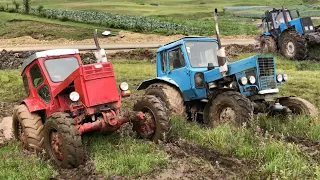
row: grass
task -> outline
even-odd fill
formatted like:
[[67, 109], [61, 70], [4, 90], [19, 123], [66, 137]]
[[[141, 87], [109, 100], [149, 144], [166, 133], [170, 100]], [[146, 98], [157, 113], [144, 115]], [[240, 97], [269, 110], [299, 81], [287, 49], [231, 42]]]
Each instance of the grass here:
[[182, 137], [194, 143], [199, 144], [217, 151], [224, 154], [230, 154], [239, 158], [257, 161], [257, 168], [261, 175], [270, 178], [277, 178], [281, 179], [285, 178], [294, 179], [309, 178], [314, 177], [313, 171], [314, 171], [316, 167], [308, 162], [308, 159], [304, 157], [299, 149], [296, 145], [275, 140], [275, 139], [265, 137], [249, 128], [244, 127], [240, 128], [236, 128], [230, 125], [224, 125], [218, 126], [213, 129], [203, 129], [197, 124], [191, 124], [180, 118], [174, 118], [173, 122], [174, 122], [173, 126], [174, 132], [177, 136]]
[[[255, 128], [259, 127], [270, 132], [279, 132], [286, 135], [299, 136], [316, 141], [320, 141], [320, 125], [316, 122], [310, 119], [303, 117], [295, 117], [292, 121], [282, 122], [276, 118], [275, 119], [259, 116], [259, 121], [254, 121], [252, 128], [236, 128], [230, 125], [222, 125], [213, 129], [201, 128], [198, 124], [188, 123], [180, 117], [173, 117], [173, 129], [176, 136], [181, 137], [189, 141], [217, 151], [224, 154], [251, 161], [256, 163], [257, 172], [259, 177], [265, 177], [283, 179], [305, 179], [320, 178], [319, 162], [310, 162], [306, 155], [297, 145], [272, 138], [270, 135], [262, 133]], [[167, 154], [154, 144], [119, 134], [108, 136], [95, 134], [84, 137], [84, 141], [90, 156], [91, 160], [95, 165], [97, 171], [107, 177], [115, 175], [122, 175], [133, 179], [141, 175], [151, 172], [157, 167], [165, 167], [167, 163]], [[300, 96], [309, 100], [319, 108], [319, 92], [320, 86], [316, 77], [320, 76], [318, 69], [318, 63], [306, 66], [309, 62], [296, 62], [277, 57], [276, 63], [278, 72], [289, 74], [289, 82], [279, 88], [281, 95], [295, 95]], [[133, 98], [125, 99], [124, 101], [125, 107], [132, 107], [133, 103], [133, 99], [137, 99], [143, 92], [138, 92], [134, 89], [144, 80], [155, 76], [155, 65], [147, 61], [127, 60], [113, 60], [113, 62], [118, 83], [124, 81], [128, 82], [133, 92]], [[0, 101], [8, 101], [17, 102], [24, 96], [22, 84], [18, 70], [6, 70], [0, 72], [0, 83], [4, 85], [0, 92]], [[0, 154], [5, 154], [9, 151], [13, 151], [20, 148], [18, 145], [13, 143], [0, 150]], [[48, 176], [52, 176], [55, 173], [49, 167], [41, 171], [48, 172]], [[237, 58], [240, 59], [253, 54], [243, 54]], [[32, 162], [26, 161], [25, 166], [33, 166]], [[36, 174], [35, 178], [42, 179], [43, 175]], [[10, 174], [10, 178], [18, 176], [16, 174]], [[34, 171], [27, 170], [26, 174], [30, 174]], [[313, 69], [300, 68], [301, 66], [306, 67], [310, 67]], [[0, 165], [0, 174], [2, 168]]]
[[[106, 30], [106, 28], [102, 26], [85, 24], [86, 23], [65, 22], [28, 15], [19, 14], [15, 13], [10, 13], [0, 12], [0, 38], [14, 38], [24, 36], [30, 36], [35, 39], [46, 40], [52, 40], [62, 38], [77, 40], [91, 39], [93, 35], [93, 31], [96, 29], [100, 30]], [[112, 29], [108, 29], [114, 33], [118, 33], [118, 30]]]
[[106, 136], [95, 134], [94, 136], [86, 137], [85, 139], [85, 143], [89, 143], [91, 158], [96, 166], [96, 170], [100, 173], [107, 177], [116, 175], [127, 176], [135, 177], [143, 174], [151, 172], [155, 168], [164, 167], [167, 162], [167, 154], [163, 151], [159, 150], [155, 144], [140, 140], [127, 136], [122, 136], [118, 134], [111, 136]]
[[17, 142], [12, 142], [7, 145], [3, 147], [1, 147], [0, 152], [1, 161], [0, 162], [0, 179], [14, 180], [17, 179], [33, 180], [34, 179], [48, 179], [56, 176], [56, 171], [46, 162], [35, 155], [29, 152], [22, 150], [22, 148]]

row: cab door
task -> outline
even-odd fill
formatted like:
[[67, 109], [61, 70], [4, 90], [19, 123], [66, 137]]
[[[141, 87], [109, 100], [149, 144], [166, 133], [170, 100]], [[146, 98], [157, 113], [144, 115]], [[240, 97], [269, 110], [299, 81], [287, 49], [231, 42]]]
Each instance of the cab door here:
[[190, 71], [187, 65], [186, 58], [185, 60], [185, 55], [180, 45], [171, 49], [167, 51], [167, 76], [175, 81], [179, 86], [183, 93], [184, 99], [185, 100], [190, 100], [195, 97], [195, 95], [192, 89], [191, 82]]

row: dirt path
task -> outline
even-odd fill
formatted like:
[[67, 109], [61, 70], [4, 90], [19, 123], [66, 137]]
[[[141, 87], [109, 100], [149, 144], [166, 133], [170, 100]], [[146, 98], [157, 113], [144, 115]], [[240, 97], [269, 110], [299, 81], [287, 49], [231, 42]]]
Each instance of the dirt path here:
[[[168, 36], [156, 34], [147, 34], [137, 33], [125, 31], [120, 31], [118, 35], [114, 36], [99, 38], [100, 44], [124, 44], [147, 43], [164, 43], [176, 40], [185, 36], [183, 35], [172, 35]], [[93, 39], [88, 39], [80, 41], [76, 41], [67, 39], [63, 39], [51, 40], [53, 41], [35, 39], [29, 36], [20, 37], [9, 39], [0, 39], [0, 46], [4, 47], [5, 46], [19, 46], [42, 45], [63, 45], [80, 44], [78, 45], [85, 44], [94, 44]], [[237, 35], [235, 36], [222, 36], [222, 39], [233, 39], [237, 40], [242, 39], [252, 39], [256, 36], [250, 35]]]
[[207, 148], [194, 144], [182, 139], [177, 139], [172, 142], [164, 145], [164, 150], [170, 155], [169, 164], [167, 168], [156, 171], [149, 175], [144, 176], [139, 178], [145, 180], [153, 179], [157, 180], [168, 179], [230, 179], [235, 179], [247, 177], [254, 171], [255, 171], [254, 166], [250, 165], [250, 163], [230, 156], [224, 155]]

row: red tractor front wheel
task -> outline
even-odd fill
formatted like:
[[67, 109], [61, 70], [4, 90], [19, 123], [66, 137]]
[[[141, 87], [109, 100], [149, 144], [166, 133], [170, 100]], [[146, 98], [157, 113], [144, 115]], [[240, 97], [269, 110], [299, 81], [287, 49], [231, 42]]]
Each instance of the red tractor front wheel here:
[[[167, 110], [164, 104], [161, 100], [156, 97], [152, 95], [146, 95], [140, 99], [134, 106], [134, 111], [142, 111], [144, 114], [145, 121], [142, 126], [140, 123], [134, 123], [133, 125], [133, 129], [137, 132], [138, 136], [147, 139], [151, 140], [155, 142], [168, 140], [171, 136], [172, 130], [171, 120]], [[147, 127], [149, 130], [148, 132], [146, 129]]]
[[59, 166], [66, 168], [73, 168], [77, 167], [84, 162], [85, 154], [83, 148], [81, 136], [80, 136], [72, 118], [70, 118], [68, 114], [59, 112], [54, 114], [50, 117], [48, 119], [45, 124], [44, 143], [45, 148], [47, 153], [54, 162]]

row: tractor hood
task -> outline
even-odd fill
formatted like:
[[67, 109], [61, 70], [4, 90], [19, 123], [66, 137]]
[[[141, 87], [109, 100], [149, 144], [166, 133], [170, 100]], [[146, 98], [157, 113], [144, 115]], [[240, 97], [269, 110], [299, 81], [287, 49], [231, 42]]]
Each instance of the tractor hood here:
[[[240, 72], [244, 71], [248, 69], [251, 69], [257, 66], [257, 60], [259, 56], [260, 55], [255, 55], [257, 56], [252, 56], [235, 62], [231, 63], [228, 64], [228, 69], [227, 76], [230, 76]], [[223, 78], [222, 74], [220, 73], [219, 68], [217, 68], [204, 72], [204, 78], [207, 83], [215, 81]]]
[[[228, 64], [228, 69], [227, 76], [234, 77], [237, 82], [240, 92], [246, 96], [250, 96], [260, 94], [260, 95], [265, 94], [271, 94], [278, 93], [278, 84], [286, 82], [281, 79], [285, 79], [284, 76], [288, 75], [279, 75], [283, 77], [278, 79], [281, 81], [277, 81], [277, 77], [275, 67], [275, 62], [273, 57], [268, 57], [260, 55], [256, 55]], [[214, 82], [218, 80], [223, 78], [222, 74], [220, 73], [218, 68], [204, 72], [204, 79], [207, 83]], [[250, 77], [255, 80], [244, 84], [240, 81], [243, 77], [248, 81]]]
[[99, 63], [86, 65], [82, 65], [72, 73], [62, 82], [55, 88], [53, 92], [53, 96], [56, 97], [66, 89], [73, 85], [74, 90], [80, 95], [80, 100], [86, 107], [90, 107], [102, 104], [119, 101], [120, 99], [112, 65], [110, 62], [105, 62], [103, 63]]

